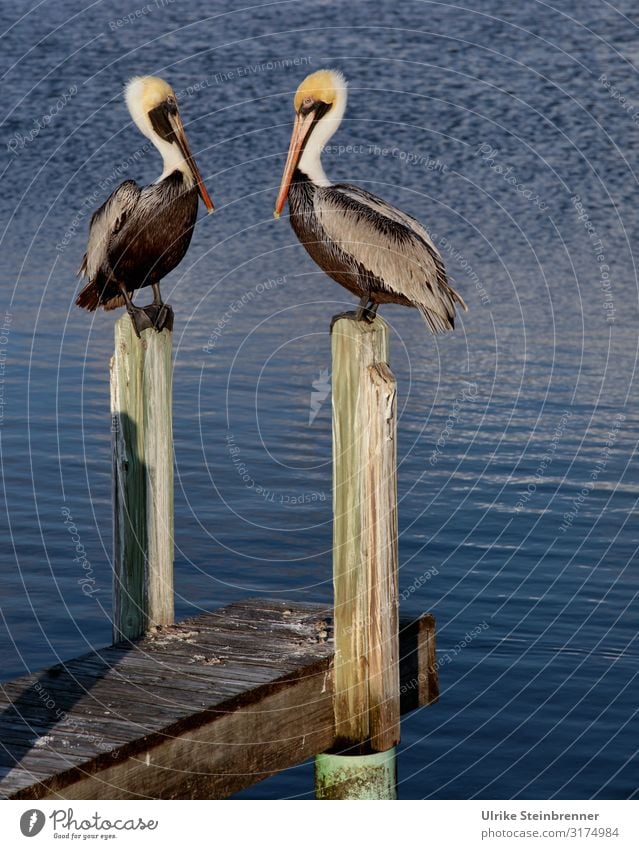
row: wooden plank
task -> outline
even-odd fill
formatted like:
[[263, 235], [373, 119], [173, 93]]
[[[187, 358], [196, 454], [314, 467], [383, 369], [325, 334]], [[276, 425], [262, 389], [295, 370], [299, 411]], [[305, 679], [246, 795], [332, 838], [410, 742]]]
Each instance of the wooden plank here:
[[436, 636], [435, 619], [433, 615], [426, 613], [412, 623], [400, 623], [400, 703], [401, 713], [407, 713], [419, 707], [436, 703], [439, 698], [439, 689], [436, 656]]
[[[0, 708], [0, 796], [12, 798], [223, 798], [277, 771], [296, 764], [336, 744], [333, 710], [332, 627], [325, 606], [261, 603], [234, 605], [213, 614], [203, 614], [164, 631], [165, 645], [151, 634], [133, 647], [110, 647], [6, 684]], [[435, 676], [432, 616], [403, 627], [401, 650], [403, 674], [411, 676], [400, 684], [404, 709], [416, 707], [428, 694], [427, 660]], [[210, 643], [237, 638], [237, 658], [229, 647], [227, 667], [190, 664]], [[248, 667], [242, 662], [252, 641], [254, 660], [264, 654], [263, 643], [269, 620], [262, 617], [265, 612], [271, 617], [270, 645], [279, 645], [280, 667], [270, 664], [265, 668]], [[163, 653], [168, 645], [177, 647], [183, 662], [171, 657], [171, 672], [167, 672]], [[250, 629], [252, 610], [260, 613], [258, 631]], [[235, 624], [244, 618], [248, 625], [242, 641]], [[192, 632], [197, 632], [197, 644], [187, 642]], [[316, 637], [328, 627], [328, 640]], [[427, 683], [420, 685], [419, 672]], [[233, 623], [225, 630], [224, 621]]]
[[172, 390], [171, 359], [172, 333], [166, 329], [159, 333], [151, 329], [143, 331], [140, 339], [136, 336], [129, 315], [124, 315], [115, 323], [115, 351], [110, 370], [112, 430], [113, 434], [114, 598], [114, 641], [138, 639], [153, 624], [171, 624], [173, 620], [173, 504]]
[[219, 719], [183, 737], [169, 738], [146, 750], [143, 754], [130, 757], [93, 775], [86, 775], [69, 785], [50, 783], [47, 798], [88, 799], [114, 799], [147, 798], [168, 799], [225, 798], [283, 769], [299, 764], [330, 745], [334, 739], [331, 689], [328, 685], [329, 664], [324, 664], [316, 674], [309, 671], [290, 688], [286, 688], [266, 695], [259, 703], [259, 709], [246, 707], [220, 714]]
[[399, 686], [397, 616], [397, 549], [395, 380], [387, 364], [389, 352], [387, 325], [378, 317], [371, 323], [342, 318], [335, 321], [332, 328], [333, 456], [333, 502], [334, 506], [333, 563], [335, 606], [335, 713], [338, 736], [337, 747], [352, 754], [385, 751], [399, 740]]

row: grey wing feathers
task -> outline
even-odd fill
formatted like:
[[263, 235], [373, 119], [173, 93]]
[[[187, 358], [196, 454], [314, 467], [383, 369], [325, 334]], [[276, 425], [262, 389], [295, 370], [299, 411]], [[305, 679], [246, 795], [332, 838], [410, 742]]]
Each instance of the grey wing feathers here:
[[327, 235], [360, 264], [381, 281], [386, 289], [403, 295], [419, 309], [430, 328], [435, 332], [447, 330], [454, 325], [455, 303], [466, 309], [464, 301], [448, 283], [442, 259], [426, 230], [417, 220], [372, 194], [355, 186], [343, 184], [320, 189], [316, 194], [315, 211]]
[[78, 273], [85, 275], [92, 282], [101, 271], [108, 275], [108, 248], [113, 236], [117, 234], [138, 204], [140, 198], [141, 190], [135, 181], [129, 180], [122, 183], [93, 215], [90, 223], [87, 250], [84, 256]]

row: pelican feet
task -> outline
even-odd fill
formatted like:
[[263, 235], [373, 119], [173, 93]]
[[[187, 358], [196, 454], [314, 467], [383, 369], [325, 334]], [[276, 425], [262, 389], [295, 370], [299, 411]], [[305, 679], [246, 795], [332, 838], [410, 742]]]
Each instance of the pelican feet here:
[[372, 323], [375, 318], [379, 304], [372, 300], [368, 295], [361, 296], [358, 307], [354, 314], [354, 320], [365, 321], [368, 323]]
[[368, 323], [372, 323], [376, 316], [379, 304], [370, 301], [368, 304], [364, 305], [360, 304], [358, 308], [355, 312], [355, 320], [364, 321]]
[[335, 322], [340, 319], [346, 319], [356, 321], [364, 321], [368, 323], [372, 323], [376, 316], [379, 304], [369, 300], [368, 298], [364, 297], [360, 301], [357, 309], [338, 314], [333, 317], [330, 326], [330, 332], [332, 332]]
[[138, 307], [131, 305], [127, 310], [132, 322], [136, 334], [140, 339], [142, 330], [151, 329], [160, 332], [165, 329], [173, 331], [174, 314], [171, 306], [167, 304], [154, 302], [145, 307]]

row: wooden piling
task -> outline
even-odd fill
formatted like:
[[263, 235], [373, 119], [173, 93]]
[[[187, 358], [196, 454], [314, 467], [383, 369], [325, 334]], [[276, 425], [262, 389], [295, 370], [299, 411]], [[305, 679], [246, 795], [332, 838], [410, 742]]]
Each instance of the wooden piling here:
[[379, 798], [395, 798], [387, 777], [394, 774], [394, 753], [380, 760], [383, 779], [375, 792], [369, 786], [367, 756], [390, 752], [399, 740], [399, 671], [396, 455], [396, 383], [388, 364], [388, 326], [378, 317], [371, 323], [340, 318], [334, 322], [332, 333], [333, 446], [333, 571], [335, 602], [335, 686], [334, 705], [337, 745], [333, 752], [317, 760], [317, 798], [369, 798], [383, 785], [387, 788]]
[[110, 376], [113, 443], [113, 608], [113, 642], [136, 639], [144, 634], [151, 625], [171, 625], [174, 620], [173, 593], [173, 459], [172, 424], [172, 333], [166, 329], [159, 333], [154, 330], [143, 330], [140, 339], [136, 336], [129, 315], [124, 315], [115, 324], [115, 354], [111, 361]]

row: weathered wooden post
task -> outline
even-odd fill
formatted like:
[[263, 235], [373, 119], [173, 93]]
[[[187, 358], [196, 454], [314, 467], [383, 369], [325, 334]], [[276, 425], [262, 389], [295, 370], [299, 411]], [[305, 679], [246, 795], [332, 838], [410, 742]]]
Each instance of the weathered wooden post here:
[[396, 799], [395, 747], [400, 737], [396, 452], [396, 383], [388, 364], [388, 326], [377, 316], [371, 324], [338, 317], [332, 328], [333, 471], [333, 564], [335, 623], [334, 702], [337, 744], [332, 751], [316, 758], [316, 794], [318, 799]]
[[114, 531], [113, 572], [114, 642], [137, 639], [153, 625], [174, 623], [173, 587], [173, 459], [172, 424], [172, 332], [165, 328], [160, 334], [151, 329], [144, 330], [138, 339], [128, 315], [124, 315], [115, 324], [115, 352], [111, 362], [110, 373], [113, 444], [113, 511]]

